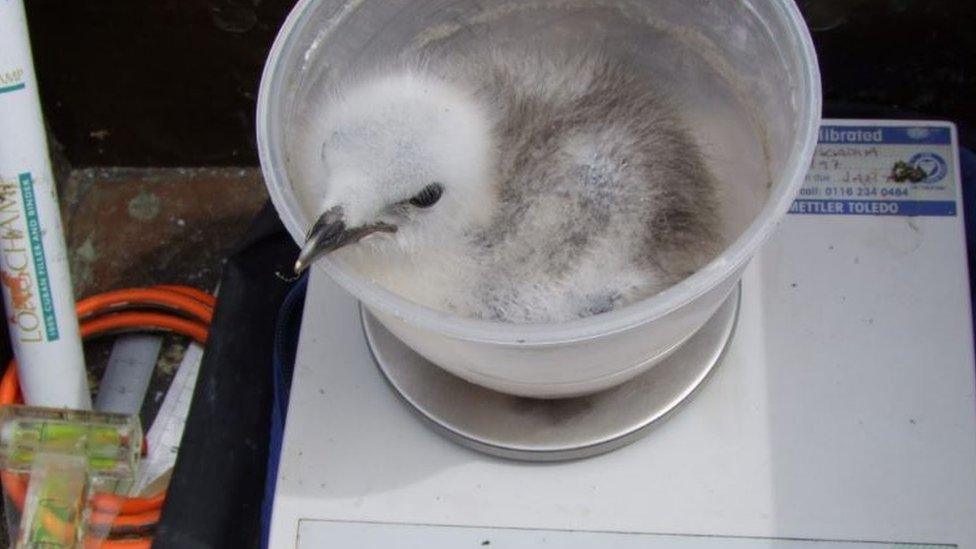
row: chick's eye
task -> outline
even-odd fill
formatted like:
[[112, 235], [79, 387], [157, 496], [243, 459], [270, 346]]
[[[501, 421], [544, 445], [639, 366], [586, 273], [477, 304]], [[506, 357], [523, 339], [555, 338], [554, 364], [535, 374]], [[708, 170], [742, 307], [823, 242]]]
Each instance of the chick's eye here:
[[439, 183], [433, 183], [428, 185], [416, 195], [409, 200], [410, 204], [416, 207], [423, 208], [427, 208], [432, 206], [438, 202], [443, 193], [443, 186]]

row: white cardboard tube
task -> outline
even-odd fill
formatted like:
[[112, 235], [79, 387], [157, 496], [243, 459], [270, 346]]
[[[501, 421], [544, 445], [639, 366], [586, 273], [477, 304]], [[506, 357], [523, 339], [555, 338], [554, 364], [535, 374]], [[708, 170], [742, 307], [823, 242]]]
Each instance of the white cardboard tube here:
[[22, 390], [28, 405], [90, 409], [91, 405], [60, 214], [48, 152], [24, 9], [22, 0], [0, 0], [0, 279], [8, 324]]

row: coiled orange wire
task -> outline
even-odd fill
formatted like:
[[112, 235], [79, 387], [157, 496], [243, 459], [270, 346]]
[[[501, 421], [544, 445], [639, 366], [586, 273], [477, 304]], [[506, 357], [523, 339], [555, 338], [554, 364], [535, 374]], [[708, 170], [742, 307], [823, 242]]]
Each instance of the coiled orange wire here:
[[[212, 295], [191, 287], [171, 285], [161, 285], [148, 288], [135, 288], [112, 291], [87, 298], [78, 302], [76, 308], [80, 323], [81, 338], [86, 339], [124, 332], [147, 331], [173, 332], [189, 337], [201, 345], [206, 342], [216, 300]], [[153, 538], [145, 533], [158, 523], [166, 494], [165, 490], [153, 497], [126, 497], [105, 493], [96, 494], [92, 497], [90, 523], [96, 526], [110, 526], [109, 535], [119, 539], [90, 539], [86, 541], [86, 549], [150, 549]], [[18, 379], [16, 362], [11, 360], [0, 382], [0, 405], [18, 404], [23, 402]], [[27, 478], [8, 472], [0, 472], [3, 487], [10, 499], [19, 509], [23, 508], [27, 487]]]

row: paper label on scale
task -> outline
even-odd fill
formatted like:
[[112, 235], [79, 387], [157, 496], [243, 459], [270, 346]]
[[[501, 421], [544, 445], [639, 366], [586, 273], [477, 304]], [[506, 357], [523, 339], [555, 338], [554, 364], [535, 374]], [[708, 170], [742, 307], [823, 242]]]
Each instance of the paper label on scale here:
[[828, 125], [821, 126], [818, 145], [804, 184], [788, 213], [796, 214], [846, 215], [943, 216], [957, 215], [955, 155], [951, 127], [934, 124], [893, 126], [849, 125]]
[[680, 535], [532, 529], [496, 528], [342, 521], [302, 520], [299, 526], [298, 545], [301, 549], [325, 547], [395, 547], [410, 548], [503, 547], [507, 549], [532, 549], [540, 547], [551, 547], [563, 549], [585, 549], [611, 547], [615, 549], [954, 549], [957, 545], [803, 539], [786, 539], [751, 537], [730, 537], [711, 535]]

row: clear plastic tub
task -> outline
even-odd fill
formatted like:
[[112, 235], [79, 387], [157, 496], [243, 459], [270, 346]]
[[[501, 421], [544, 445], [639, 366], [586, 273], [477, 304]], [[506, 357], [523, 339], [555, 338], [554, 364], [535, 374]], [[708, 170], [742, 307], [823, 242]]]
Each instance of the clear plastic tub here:
[[728, 243], [725, 251], [694, 275], [655, 296], [608, 313], [558, 324], [515, 325], [459, 318], [409, 301], [360, 276], [335, 256], [315, 263], [358, 299], [398, 338], [434, 363], [465, 379], [503, 392], [539, 398], [567, 397], [595, 392], [623, 382], [647, 370], [677, 348], [701, 327], [729, 294], [750, 258], [780, 223], [804, 177], [815, 146], [820, 117], [820, 80], [814, 49], [800, 13], [791, 0], [422, 0], [301, 0], [287, 19], [270, 53], [258, 98], [258, 145], [265, 178], [274, 205], [293, 238], [300, 244], [313, 219], [317, 193], [288, 162], [293, 148], [302, 146], [300, 129], [310, 98], [359, 64], [409, 48], [464, 48], [483, 40], [515, 44], [529, 36], [534, 41], [594, 40], [645, 65], [675, 99], [721, 185], [722, 222]]

